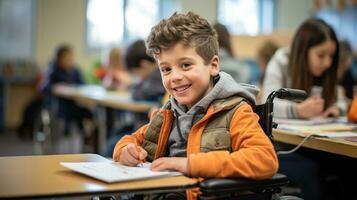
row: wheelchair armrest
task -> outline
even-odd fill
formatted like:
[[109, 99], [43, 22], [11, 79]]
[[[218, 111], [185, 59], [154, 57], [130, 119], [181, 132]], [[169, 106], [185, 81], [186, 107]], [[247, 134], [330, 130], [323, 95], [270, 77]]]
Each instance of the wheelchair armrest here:
[[223, 193], [237, 192], [252, 191], [278, 188], [285, 185], [289, 182], [287, 177], [282, 174], [277, 174], [270, 179], [262, 180], [254, 180], [243, 178], [219, 178], [209, 179], [204, 181], [200, 183], [200, 189], [203, 195], [211, 195]]

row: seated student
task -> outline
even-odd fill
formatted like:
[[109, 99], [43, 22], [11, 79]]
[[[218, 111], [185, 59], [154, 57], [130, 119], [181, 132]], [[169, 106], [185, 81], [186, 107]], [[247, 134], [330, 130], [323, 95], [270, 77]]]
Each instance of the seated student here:
[[160, 74], [160, 72], [154, 59], [146, 53], [145, 41], [141, 40], [137, 40], [130, 45], [127, 49], [125, 53], [125, 57], [124, 59], [127, 69], [137, 77], [139, 78], [139, 82], [134, 85], [132, 91], [134, 100], [143, 100], [147, 101], [160, 102], [165, 93], [165, 89], [162, 84]]
[[121, 54], [120, 49], [116, 48], [114, 48], [110, 50], [109, 57], [106, 74], [104, 77], [102, 82], [103, 86], [109, 89], [127, 90], [131, 84], [132, 82], [130, 75], [124, 67], [121, 60]]
[[[300, 103], [296, 103], [292, 101], [277, 99], [274, 102], [274, 117], [299, 118], [308, 119], [320, 117], [337, 117], [346, 112], [346, 105], [343, 95], [338, 91], [337, 74], [339, 51], [338, 41], [332, 28], [322, 20], [313, 18], [305, 20], [297, 30], [293, 39], [291, 48], [282, 48], [277, 51], [269, 63], [267, 68], [263, 86], [263, 99], [267, 98], [271, 91], [284, 87], [306, 90], [308, 98]], [[307, 200], [311, 199], [316, 200], [322, 198], [322, 188], [323, 170], [327, 169], [330, 165], [321, 160], [325, 157], [317, 154], [315, 157], [315, 152], [311, 152], [306, 149], [300, 149], [296, 153], [285, 155], [279, 155], [280, 172], [287, 175], [291, 182], [297, 184], [301, 189], [303, 199]]]
[[[257, 52], [257, 62], [260, 69], [260, 77], [258, 83], [258, 87], [261, 88], [263, 84], [265, 76], [265, 72], [268, 64], [270, 60], [278, 49], [279, 48], [277, 44], [270, 40], [267, 40], [260, 46]], [[263, 104], [265, 102], [263, 101], [262, 100], [262, 92], [260, 92], [257, 97], [257, 101], [259, 104]]]
[[[189, 11], [187, 14], [173, 14], [170, 18], [161, 20], [157, 25], [153, 27], [147, 41], [148, 52], [155, 58], [161, 72], [162, 81], [167, 91], [171, 96], [169, 102], [152, 118], [150, 123], [142, 127], [131, 135], [127, 135], [118, 142], [114, 150], [113, 159], [126, 165], [134, 166], [144, 160], [152, 162], [151, 169], [155, 171], [168, 170], [175, 170], [183, 173], [188, 176], [196, 178], [201, 177], [244, 177], [254, 179], [264, 179], [272, 177], [276, 173], [278, 166], [277, 159], [274, 148], [258, 123], [258, 117], [253, 111], [251, 105], [255, 103], [256, 87], [249, 85], [236, 83], [230, 75], [224, 72], [220, 72], [220, 61], [218, 55], [218, 47], [217, 34], [208, 21]], [[197, 190], [189, 190], [186, 197], [191, 199], [198, 196]], [[186, 198], [185, 193], [176, 193], [177, 197]]]
[[267, 66], [265, 79], [263, 85], [263, 99], [266, 99], [271, 92], [280, 88], [286, 87], [305, 90], [309, 96], [307, 99], [300, 103], [296, 103], [292, 101], [275, 99], [276, 106], [274, 106], [274, 116], [286, 118], [299, 118], [308, 119], [320, 117], [337, 117], [346, 112], [346, 103], [342, 94], [338, 89], [337, 84], [337, 73], [339, 49], [335, 33], [332, 28], [323, 21], [318, 19], [308, 19], [299, 27], [294, 37], [291, 49], [285, 48], [279, 49]]
[[351, 68], [352, 64], [354, 58], [353, 51], [350, 45], [347, 41], [342, 41], [339, 43], [340, 49], [339, 64], [338, 71], [337, 76], [338, 74], [338, 79], [339, 83], [344, 89], [346, 98], [347, 98], [349, 102], [352, 100], [354, 92], [354, 86], [356, 85], [356, 81], [354, 79]]
[[[139, 81], [137, 83], [133, 83], [131, 90], [133, 99], [139, 101], [150, 101], [158, 104], [161, 104], [162, 99], [165, 94], [165, 89], [163, 86], [160, 75], [160, 72], [154, 59], [146, 53], [145, 41], [141, 40], [137, 40], [128, 46], [125, 52], [124, 57], [124, 63], [129, 72], [133, 74], [138, 77]], [[118, 139], [120, 139], [124, 135], [129, 134], [149, 121], [147, 114], [133, 113], [126, 113], [127, 116], [130, 115], [131, 117], [126, 117], [134, 120], [132, 121], [127, 121], [125, 125], [117, 131], [116, 129], [116, 134], [111, 138], [107, 149], [106, 156], [112, 156], [114, 147]]]
[[279, 48], [279, 47], [276, 43], [271, 40], [267, 40], [258, 48], [257, 55], [257, 60], [259, 68], [261, 72], [260, 81], [259, 79], [259, 84], [262, 85], [264, 80], [266, 68], [267, 68], [269, 62], [275, 53]]
[[213, 26], [216, 31], [218, 35], [219, 51], [219, 56], [221, 64], [222, 65], [221, 70], [225, 72], [230, 74], [237, 82], [248, 83], [250, 82], [250, 70], [248, 65], [242, 62], [235, 58], [233, 52], [231, 42], [230, 34], [226, 27], [223, 24], [217, 23], [213, 25]]
[[[46, 103], [50, 104], [51, 99], [56, 97], [52, 97], [52, 91], [53, 87], [57, 84], [76, 84], [78, 85], [83, 84], [82, 76], [77, 66], [75, 66], [73, 53], [72, 48], [68, 45], [62, 45], [57, 48], [54, 60], [49, 66], [44, 78], [41, 88], [42, 91], [45, 95]], [[59, 118], [63, 119], [65, 123], [64, 131], [67, 136], [70, 131], [70, 124], [73, 123], [79, 127], [80, 131], [84, 131], [83, 128], [83, 120], [92, 118], [91, 112], [87, 109], [80, 107], [74, 102], [68, 99], [58, 98], [58, 110], [57, 114]]]

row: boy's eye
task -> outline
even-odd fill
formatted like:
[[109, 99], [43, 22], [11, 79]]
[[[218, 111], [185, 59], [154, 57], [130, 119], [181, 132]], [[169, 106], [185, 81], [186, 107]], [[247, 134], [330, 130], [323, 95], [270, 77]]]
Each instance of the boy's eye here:
[[183, 63], [181, 66], [181, 68], [186, 69], [190, 67], [192, 65], [189, 63]]
[[168, 74], [171, 70], [171, 68], [169, 67], [161, 67], [160, 70], [163, 74]]

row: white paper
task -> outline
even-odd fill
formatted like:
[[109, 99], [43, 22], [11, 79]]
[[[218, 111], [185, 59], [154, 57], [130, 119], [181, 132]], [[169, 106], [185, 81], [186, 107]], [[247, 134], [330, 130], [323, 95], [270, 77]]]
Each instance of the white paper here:
[[65, 167], [77, 172], [97, 179], [103, 181], [110, 183], [117, 182], [145, 179], [161, 177], [166, 176], [178, 176], [183, 174], [179, 172], [162, 171], [160, 172], [155, 172], [150, 170], [151, 163], [145, 163], [141, 165], [136, 167], [132, 167], [126, 166], [116, 162], [61, 162], [60, 164]]

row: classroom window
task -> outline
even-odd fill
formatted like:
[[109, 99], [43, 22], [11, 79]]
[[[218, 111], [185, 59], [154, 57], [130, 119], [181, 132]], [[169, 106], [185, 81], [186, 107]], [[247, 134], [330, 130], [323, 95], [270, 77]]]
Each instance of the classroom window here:
[[140, 38], [144, 38], [148, 35], [151, 28], [156, 23], [159, 18], [159, 0], [147, 0], [143, 1], [139, 0], [108, 0], [104, 1], [100, 0], [87, 0], [87, 44], [89, 48], [105, 48], [113, 46], [117, 46], [128, 41]]
[[227, 26], [227, 27], [232, 34], [239, 35], [256, 35], [260, 33], [268, 33], [273, 30], [274, 22], [274, 0], [226, 0], [224, 1], [218, 1], [218, 15], [217, 17], [219, 22]]
[[356, 37], [357, 33], [357, 7], [355, 6], [348, 6], [343, 9], [339, 10], [335, 8], [331, 7], [324, 8], [317, 11], [312, 15], [316, 17], [320, 18], [327, 22], [328, 24], [332, 26], [337, 35], [340, 40], [347, 40], [352, 46], [355, 51], [357, 51], [357, 41]]

